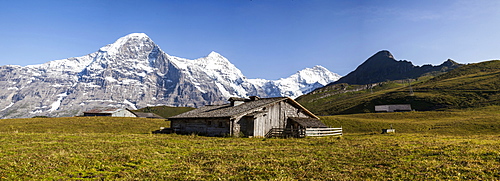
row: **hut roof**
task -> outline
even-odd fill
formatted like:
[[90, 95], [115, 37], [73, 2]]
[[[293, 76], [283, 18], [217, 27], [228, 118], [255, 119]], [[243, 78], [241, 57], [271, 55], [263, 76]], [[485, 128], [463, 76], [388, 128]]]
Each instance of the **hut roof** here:
[[289, 119], [294, 122], [298, 123], [300, 126], [308, 128], [326, 128], [327, 126], [319, 120], [318, 119], [310, 118], [306, 118], [290, 117]]
[[[168, 119], [185, 118], [215, 118], [213, 117], [221, 118], [234, 118], [243, 116], [251, 114], [257, 111], [261, 111], [263, 107], [276, 103], [283, 101], [286, 101], [292, 105], [301, 109], [304, 110], [304, 113], [309, 115], [314, 118], [320, 119], [298, 103], [292, 99], [287, 97], [275, 97], [273, 98], [261, 98], [252, 100], [244, 99], [245, 103], [235, 106], [231, 106], [231, 104], [227, 104], [212, 106], [206, 106], [187, 112], [171, 117]], [[231, 98], [230, 101], [235, 99], [236, 98]]]
[[137, 112], [133, 112], [137, 117], [146, 118], [162, 119], [164, 119], [164, 118], [154, 113]]
[[245, 101], [248, 99], [237, 97], [232, 97], [228, 99], [230, 100], [228, 101]]
[[97, 108], [87, 111], [83, 112], [85, 113], [96, 114], [112, 114], [120, 111], [124, 109], [122, 108]]

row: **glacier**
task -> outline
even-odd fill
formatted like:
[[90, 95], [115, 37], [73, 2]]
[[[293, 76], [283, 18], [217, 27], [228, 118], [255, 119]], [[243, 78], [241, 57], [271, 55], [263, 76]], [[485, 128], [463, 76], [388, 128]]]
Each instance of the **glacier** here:
[[167, 54], [144, 33], [133, 33], [120, 38], [116, 41], [99, 49], [95, 52], [84, 56], [52, 61], [43, 64], [23, 66], [13, 65], [0, 66], [0, 109], [0, 118], [17, 118], [39, 116], [47, 116], [56, 117], [81, 115], [83, 111], [99, 107], [111, 107], [135, 109], [153, 105], [183, 106], [198, 107], [211, 104], [223, 104], [230, 97], [247, 97], [251, 96], [270, 97], [286, 96], [294, 98], [338, 80], [341, 76], [319, 65], [301, 70], [288, 77], [277, 80], [253, 79], [246, 78], [241, 71], [226, 58], [220, 54], [214, 51], [204, 57], [192, 60], [174, 56]]

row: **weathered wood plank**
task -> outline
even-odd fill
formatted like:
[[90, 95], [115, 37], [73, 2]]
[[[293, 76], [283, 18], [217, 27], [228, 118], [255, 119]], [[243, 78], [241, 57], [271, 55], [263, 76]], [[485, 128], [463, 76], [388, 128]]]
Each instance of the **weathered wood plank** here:
[[339, 136], [343, 135], [343, 131], [342, 128], [306, 128], [306, 136], [335, 136], [339, 135]]
[[322, 136], [341, 136], [342, 134], [343, 133], [339, 133], [335, 134], [313, 134], [309, 135], [311, 134], [306, 134], [306, 136], [319, 136], [317, 137]]

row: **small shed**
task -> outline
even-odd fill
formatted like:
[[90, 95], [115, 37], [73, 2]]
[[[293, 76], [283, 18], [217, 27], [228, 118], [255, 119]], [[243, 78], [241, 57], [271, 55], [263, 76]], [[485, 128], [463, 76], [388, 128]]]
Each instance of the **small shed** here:
[[118, 117], [137, 117], [131, 110], [124, 108], [97, 108], [87, 111], [84, 112], [84, 116], [99, 116]]
[[143, 118], [161, 119], [166, 119], [154, 113], [137, 112], [136, 112], [133, 113], [138, 117]]
[[205, 106], [167, 119], [171, 121], [171, 127], [176, 133], [186, 134], [195, 133], [210, 136], [227, 136], [264, 137], [274, 130], [279, 129], [295, 128], [313, 126], [325, 126], [320, 122], [318, 117], [309, 111], [294, 100], [287, 97], [261, 98], [256, 96], [252, 96], [247, 99], [235, 97], [228, 99], [230, 103], [222, 105], [210, 106]]
[[289, 119], [289, 125], [292, 126], [290, 127], [295, 129], [312, 128], [327, 128], [327, 126], [319, 120], [318, 119], [310, 118], [291, 117]]
[[375, 108], [375, 112], [401, 112], [412, 111], [411, 106], [410, 104], [397, 104], [393, 105], [376, 105]]

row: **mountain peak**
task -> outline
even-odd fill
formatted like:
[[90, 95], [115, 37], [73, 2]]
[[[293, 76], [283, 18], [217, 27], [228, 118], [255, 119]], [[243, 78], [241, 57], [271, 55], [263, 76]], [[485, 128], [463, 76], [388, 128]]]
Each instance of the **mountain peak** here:
[[329, 70], [324, 67], [320, 65], [317, 65], [315, 66], [311, 69], [318, 70]]
[[394, 56], [387, 50], [382, 50], [378, 52], [372, 56], [373, 58], [377, 57], [381, 57], [379, 58], [383, 57], [387, 58], [394, 59]]
[[395, 65], [396, 64], [400, 64], [400, 62], [396, 60], [392, 54], [387, 50], [383, 50], [376, 53], [370, 57], [357, 68], [356, 70], [361, 71], [372, 70], [372, 69], [387, 67], [385, 68], [390, 67]]
[[449, 60], [442, 64], [442, 66], [414, 66], [410, 61], [402, 60], [396, 60], [390, 52], [386, 50], [383, 50], [378, 52], [369, 58], [354, 70], [347, 75], [332, 84], [344, 83], [362, 85], [381, 82], [392, 80], [413, 79], [420, 77], [426, 73], [435, 72], [443, 72], [448, 71], [459, 66], [455, 61]]
[[205, 57], [198, 59], [205, 63], [209, 63], [214, 64], [212, 63], [218, 62], [218, 64], [231, 64], [233, 66], [229, 61], [229, 60], [222, 55], [214, 51], [213, 51]]
[[461, 66], [464, 64], [461, 64], [451, 59], [449, 59], [447, 60], [440, 65], [436, 67], [441, 67], [442, 72], [443, 71], [447, 71], [449, 69], [453, 69]]
[[310, 92], [318, 88], [326, 85], [339, 79], [341, 76], [337, 74], [332, 72], [325, 68], [319, 65], [317, 65], [312, 68], [306, 68], [301, 70], [287, 78], [283, 78], [274, 82], [269, 83], [270, 86], [281, 87], [298, 87], [293, 91], [285, 91], [281, 94], [283, 95], [294, 98], [306, 93]]
[[306, 74], [312, 74], [320, 72], [324, 73], [325, 72], [330, 72], [329, 70], [322, 66], [318, 65], [315, 66], [311, 68], [307, 68], [297, 71], [296, 75], [297, 74], [299, 75]]
[[144, 33], [133, 33], [129, 34], [120, 38], [112, 44], [117, 44], [122, 45], [127, 42], [130, 41], [145, 41], [152, 40]]
[[150, 38], [144, 33], [133, 33], [129, 34], [123, 37], [126, 38], [130, 38], [128, 39], [133, 38]]
[[213, 50], [210, 54], [209, 53], [207, 57], [221, 57], [222, 55], [214, 51]]
[[318, 65], [317, 65], [312, 68], [306, 68], [299, 71], [295, 74], [287, 78], [288, 79], [292, 78], [293, 79], [307, 79], [308, 83], [313, 83], [316, 81], [320, 81], [321, 84], [325, 85], [331, 82], [338, 80], [341, 76], [328, 70], [328, 69], [322, 66]]
[[141, 47], [146, 46], [150, 46], [154, 44], [152, 40], [144, 33], [132, 33], [120, 38], [113, 43], [101, 48], [100, 51], [104, 52], [108, 52], [108, 54], [114, 54], [118, 53], [120, 48], [127, 46]]
[[440, 65], [448, 65], [446, 66], [455, 65], [459, 65], [461, 64], [451, 59], [449, 59], [447, 60]]

